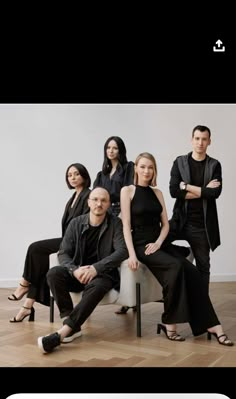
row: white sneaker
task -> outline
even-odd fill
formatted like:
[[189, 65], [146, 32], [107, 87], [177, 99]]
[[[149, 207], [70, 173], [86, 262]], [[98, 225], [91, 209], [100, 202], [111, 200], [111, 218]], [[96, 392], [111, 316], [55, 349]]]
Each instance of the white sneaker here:
[[82, 334], [80, 327], [79, 326], [79, 330], [77, 327], [77, 330], [73, 330], [60, 342], [63, 343], [67, 343], [71, 342], [75, 339], [81, 336]]

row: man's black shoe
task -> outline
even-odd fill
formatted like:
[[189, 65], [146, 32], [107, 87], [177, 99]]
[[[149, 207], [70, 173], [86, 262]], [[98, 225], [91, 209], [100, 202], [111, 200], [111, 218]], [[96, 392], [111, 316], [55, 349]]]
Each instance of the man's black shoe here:
[[44, 353], [48, 353], [52, 352], [54, 348], [60, 345], [60, 336], [57, 332], [46, 336], [40, 337], [38, 339], [38, 346], [41, 350]]
[[78, 337], [80, 337], [82, 335], [81, 328], [79, 327], [77, 328], [72, 330], [61, 342], [63, 343], [67, 343], [71, 342]]

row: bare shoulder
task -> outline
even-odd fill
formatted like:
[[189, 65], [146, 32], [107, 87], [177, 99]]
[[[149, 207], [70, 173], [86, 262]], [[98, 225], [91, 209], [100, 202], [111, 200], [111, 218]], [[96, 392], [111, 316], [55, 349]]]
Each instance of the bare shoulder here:
[[163, 196], [162, 193], [163, 192], [159, 189], [155, 187], [151, 187], [155, 194], [158, 196], [158, 195]]
[[135, 190], [135, 186], [133, 185], [128, 185], [130, 186], [126, 186], [122, 187], [121, 191], [121, 195], [123, 196], [127, 196], [131, 198], [133, 197]]
[[159, 200], [161, 202], [163, 202], [164, 198], [163, 197], [162, 191], [160, 189], [156, 188], [152, 188], [152, 189]]

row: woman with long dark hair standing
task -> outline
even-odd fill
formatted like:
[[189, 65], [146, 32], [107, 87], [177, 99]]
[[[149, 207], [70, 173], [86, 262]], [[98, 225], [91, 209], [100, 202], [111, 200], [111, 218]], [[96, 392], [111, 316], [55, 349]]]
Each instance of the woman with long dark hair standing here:
[[104, 145], [104, 159], [102, 169], [97, 175], [92, 188], [100, 187], [105, 188], [110, 193], [111, 203], [111, 211], [114, 215], [118, 216], [120, 212], [120, 192], [122, 187], [133, 183], [134, 163], [127, 161], [126, 150], [125, 144], [121, 138], [117, 136], [110, 136], [106, 141]]
[[[104, 159], [103, 163], [102, 170], [98, 173], [93, 185], [93, 188], [98, 187], [102, 187], [107, 189], [110, 194], [111, 202], [111, 211], [114, 215], [118, 216], [120, 213], [120, 192], [123, 187], [128, 185], [133, 184], [134, 172], [134, 163], [130, 161], [130, 162], [127, 161], [126, 150], [125, 144], [121, 138], [117, 136], [110, 136], [106, 141], [104, 145]], [[125, 314], [129, 310], [129, 306], [123, 306], [114, 313], [118, 314]], [[132, 308], [135, 312], [136, 307]]]

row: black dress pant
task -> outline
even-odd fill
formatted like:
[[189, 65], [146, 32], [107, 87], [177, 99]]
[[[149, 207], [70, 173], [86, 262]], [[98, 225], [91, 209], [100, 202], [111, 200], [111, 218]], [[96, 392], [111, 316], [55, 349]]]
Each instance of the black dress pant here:
[[[48, 284], [59, 309], [61, 318], [68, 316], [68, 318], [64, 320], [63, 324], [67, 324], [73, 329], [74, 329], [82, 325], [105, 295], [108, 291], [112, 289], [114, 285], [114, 281], [109, 276], [103, 275], [97, 276], [91, 280], [88, 284], [85, 285], [79, 282], [76, 278], [71, 275], [66, 267], [60, 266], [56, 266], [49, 270], [47, 277]], [[81, 301], [73, 308], [72, 300], [69, 292], [80, 292], [83, 291], [83, 292]]]
[[49, 269], [49, 255], [58, 251], [62, 240], [62, 238], [55, 238], [53, 239], [43, 240], [32, 243], [28, 248], [24, 267], [23, 278], [30, 282], [29, 290], [26, 297], [33, 299], [42, 304], [49, 306], [50, 304], [50, 294], [48, 285], [46, 279], [46, 275]]
[[140, 261], [146, 265], [158, 280], [163, 288], [164, 310], [162, 317], [162, 322], [166, 324], [184, 323], [188, 321], [192, 330], [194, 336], [202, 334], [209, 328], [214, 326], [220, 324], [213, 307], [204, 283], [200, 272], [195, 266], [182, 256], [180, 256], [178, 251], [175, 246], [170, 244], [165, 246], [161, 249], [150, 255], [145, 255], [145, 245], [141, 245], [135, 246], [136, 255]]
[[195, 260], [197, 269], [199, 270], [207, 291], [209, 290], [210, 270], [210, 249], [205, 228], [199, 228], [192, 225], [188, 223], [186, 223], [183, 229], [180, 233], [175, 233], [177, 232], [171, 230], [166, 240], [166, 241], [171, 242], [175, 240], [186, 240], [191, 247]]

